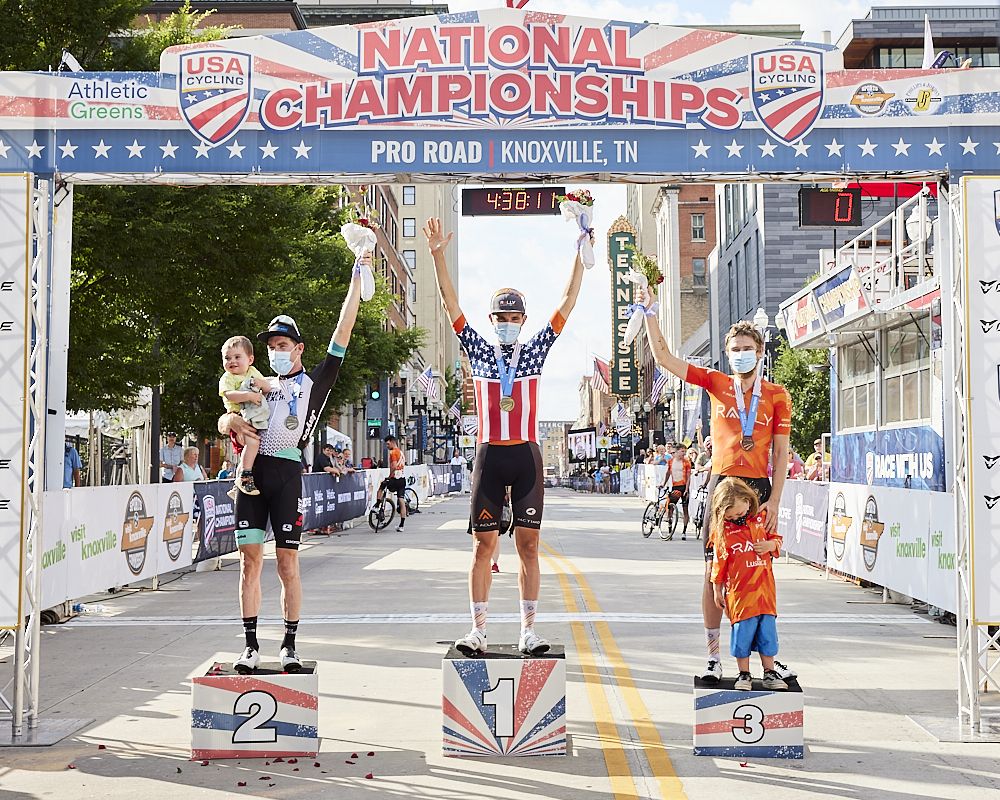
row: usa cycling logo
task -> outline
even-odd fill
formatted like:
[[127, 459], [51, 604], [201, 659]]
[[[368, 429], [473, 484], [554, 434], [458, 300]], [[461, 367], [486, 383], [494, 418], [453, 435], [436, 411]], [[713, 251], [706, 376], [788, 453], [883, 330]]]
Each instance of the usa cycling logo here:
[[751, 96], [753, 107], [762, 125], [773, 135], [787, 144], [795, 143], [809, 132], [821, 116], [824, 102], [824, 87], [823, 52], [815, 50], [785, 47], [758, 52], [751, 55]]
[[197, 136], [210, 145], [214, 146], [222, 143], [235, 134], [249, 115], [252, 97], [252, 55], [223, 50], [208, 50], [181, 54], [178, 84], [180, 110], [189, 127]]

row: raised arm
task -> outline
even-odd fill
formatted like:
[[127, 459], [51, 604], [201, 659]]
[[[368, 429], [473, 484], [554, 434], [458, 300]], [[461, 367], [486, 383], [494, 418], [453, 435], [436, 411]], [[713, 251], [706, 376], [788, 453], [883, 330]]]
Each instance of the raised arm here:
[[434, 262], [436, 278], [441, 298], [452, 324], [462, 317], [462, 313], [457, 294], [448, 271], [445, 255], [445, 250], [453, 237], [453, 233], [442, 234], [440, 218], [429, 218], [424, 226], [423, 231], [425, 237]]
[[[655, 362], [682, 380], [687, 381], [688, 363], [672, 354], [669, 349], [655, 316], [645, 315], [645, 321], [646, 333]], [[650, 288], [646, 288], [646, 298], [638, 298], [649, 308], [656, 299], [655, 292]]]
[[[348, 291], [342, 307], [338, 323], [332, 339], [332, 344], [337, 345], [342, 351], [346, 349], [349, 343], [359, 308], [362, 282], [360, 271], [356, 269], [352, 275]], [[370, 264], [371, 254], [367, 253], [364, 260]]]
[[560, 304], [557, 311], [564, 321], [567, 320], [575, 305], [578, 297], [582, 282], [584, 268], [582, 260], [578, 252], [574, 261], [570, 278], [567, 284]]

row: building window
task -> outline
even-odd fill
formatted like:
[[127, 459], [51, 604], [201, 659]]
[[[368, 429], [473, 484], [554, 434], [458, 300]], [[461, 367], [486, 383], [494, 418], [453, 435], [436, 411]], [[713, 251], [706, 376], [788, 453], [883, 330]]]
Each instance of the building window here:
[[903, 325], [884, 332], [884, 367], [882, 381], [882, 421], [887, 424], [927, 420], [931, 418], [930, 397], [931, 371], [930, 366], [930, 316], [910, 321]]
[[416, 218], [403, 218], [403, 237], [416, 237]]
[[757, 187], [755, 183], [748, 186], [749, 212], [751, 216], [755, 214], [757, 210]]
[[736, 277], [736, 284], [737, 288], [736, 295], [736, 304], [732, 311], [734, 319], [742, 318], [742, 313], [740, 310], [744, 305], [743, 300], [747, 294], [746, 289], [746, 280], [747, 276], [741, 266], [740, 251], [736, 249], [733, 260]]
[[754, 252], [755, 270], [758, 282], [758, 297], [760, 305], [764, 305], [765, 298], [764, 275], [761, 266], [760, 241], [759, 228], [754, 228]]
[[733, 267], [733, 263], [731, 260], [727, 266], [729, 297], [729, 314], [730, 324], [735, 321], [737, 312], [736, 289], [736, 282]]
[[416, 250], [408, 249], [402, 251], [403, 260], [404, 260], [412, 272], [416, 266]]
[[705, 214], [701, 213], [696, 214], [691, 214], [691, 237], [693, 241], [705, 241]]
[[727, 246], [732, 239], [734, 234], [733, 219], [733, 207], [732, 186], [727, 184], [725, 187], [725, 246]]
[[703, 289], [707, 288], [706, 271], [706, 259], [702, 258], [694, 258], [692, 261], [692, 283], [693, 287]]
[[416, 186], [407, 186], [403, 185], [403, 205], [416, 205]]
[[839, 430], [873, 426], [875, 422], [875, 382], [876, 378], [875, 361], [868, 347], [874, 346], [874, 340], [869, 340], [867, 344], [860, 341], [841, 348], [838, 357], [839, 397]]
[[747, 302], [746, 309], [748, 313], [753, 309], [755, 304], [760, 305], [757, 301], [757, 278], [754, 269], [754, 265], [751, 258], [751, 239], [748, 237], [744, 244], [743, 251], [743, 262], [746, 275], [746, 298]]

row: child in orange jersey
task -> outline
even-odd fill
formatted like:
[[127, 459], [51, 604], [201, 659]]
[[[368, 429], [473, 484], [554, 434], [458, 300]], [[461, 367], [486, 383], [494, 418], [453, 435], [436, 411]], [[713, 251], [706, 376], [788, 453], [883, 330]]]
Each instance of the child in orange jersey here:
[[763, 688], [771, 690], [783, 690], [789, 687], [775, 670], [774, 658], [778, 653], [778, 640], [776, 624], [776, 592], [772, 564], [780, 549], [782, 537], [766, 531], [766, 510], [758, 511], [759, 503], [756, 492], [741, 480], [728, 478], [719, 482], [712, 499], [713, 518], [712, 525], [715, 553], [712, 575], [715, 604], [726, 611], [732, 624], [730, 652], [737, 659], [739, 674], [733, 688], [744, 691], [751, 691], [750, 651], [758, 651], [763, 668]]

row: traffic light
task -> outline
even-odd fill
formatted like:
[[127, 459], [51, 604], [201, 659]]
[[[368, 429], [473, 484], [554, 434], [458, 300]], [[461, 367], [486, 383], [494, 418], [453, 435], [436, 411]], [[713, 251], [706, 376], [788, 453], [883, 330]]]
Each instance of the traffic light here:
[[381, 400], [381, 392], [377, 384], [374, 384], [369, 387], [368, 396], [368, 400], [375, 402]]
[[368, 433], [367, 437], [368, 439], [377, 440], [381, 439], [381, 426], [372, 426], [367, 429]]

